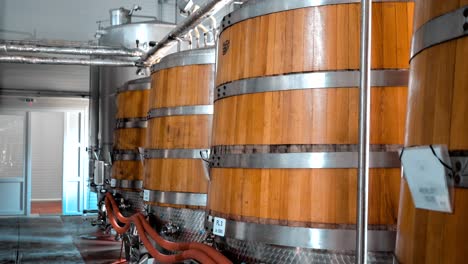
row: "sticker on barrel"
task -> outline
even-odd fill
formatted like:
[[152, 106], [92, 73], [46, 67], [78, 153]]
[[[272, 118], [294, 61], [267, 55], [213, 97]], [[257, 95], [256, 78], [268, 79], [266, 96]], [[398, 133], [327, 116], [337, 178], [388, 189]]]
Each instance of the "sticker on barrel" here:
[[224, 237], [225, 235], [226, 223], [226, 219], [217, 217], [214, 218], [213, 229], [213, 234], [219, 236]]
[[148, 190], [144, 190], [143, 195], [143, 200], [147, 202], [149, 201], [150, 195], [150, 191]]

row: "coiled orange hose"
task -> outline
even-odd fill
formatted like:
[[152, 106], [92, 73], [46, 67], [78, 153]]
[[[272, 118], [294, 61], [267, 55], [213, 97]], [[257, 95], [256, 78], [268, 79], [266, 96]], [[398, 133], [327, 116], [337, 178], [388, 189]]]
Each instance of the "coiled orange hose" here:
[[[228, 264], [232, 264], [232, 262], [213, 248], [203, 244], [194, 242], [186, 243], [178, 243], [165, 240], [152, 228], [141, 213], [137, 213], [127, 218], [121, 214], [115, 201], [111, 194], [107, 192], [105, 202], [109, 220], [114, 229], [120, 234], [127, 232], [133, 222], [135, 225], [142, 241], [146, 248], [153, 258], [162, 263], [169, 263], [180, 262], [186, 260], [193, 259], [202, 263], [211, 264], [211, 263]], [[146, 235], [147, 234], [159, 245], [168, 250], [173, 251], [182, 251], [181, 253], [174, 255], [166, 255], [161, 253], [155, 249]]]

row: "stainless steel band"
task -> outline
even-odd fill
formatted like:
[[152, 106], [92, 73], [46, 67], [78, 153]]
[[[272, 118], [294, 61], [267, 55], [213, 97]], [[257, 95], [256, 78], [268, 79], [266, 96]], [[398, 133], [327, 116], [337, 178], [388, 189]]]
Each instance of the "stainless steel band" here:
[[[329, 5], [344, 4], [360, 3], [360, 0], [290, 0], [286, 1], [282, 0], [257, 0], [250, 3], [248, 2], [239, 9], [229, 14], [223, 18], [221, 25], [221, 31], [235, 24], [251, 18], [280, 12], [285, 11], [303, 8]], [[415, 0], [375, 0], [372, 2], [412, 2]]]
[[215, 64], [215, 48], [203, 48], [201, 49], [188, 50], [175, 53], [168, 55], [162, 59], [159, 63], [152, 66], [151, 71], [152, 73], [158, 71], [165, 69], [176, 67], [193, 65], [210, 64]]
[[[226, 220], [225, 229], [225, 237], [247, 241], [251, 241], [282, 246], [306, 248], [325, 250], [350, 251], [355, 250], [356, 236], [355, 230], [349, 229], [336, 229], [293, 227], [276, 225], [260, 224], [234, 221], [230, 220]], [[377, 251], [388, 252], [394, 250], [396, 239], [396, 232], [384, 230], [368, 230], [368, 247], [369, 251]], [[209, 215], [207, 223], [207, 228], [212, 228], [214, 217]]]
[[141, 117], [143, 118], [133, 118], [117, 119], [116, 122], [116, 129], [131, 128], [146, 128], [147, 126], [147, 118], [145, 117]]
[[144, 189], [144, 202], [150, 202], [168, 204], [180, 205], [199, 206], [206, 206], [207, 200], [207, 194], [199, 193], [172, 192], [158, 191], [154, 190], [150, 190]]
[[121, 92], [130, 91], [147, 90], [151, 89], [151, 77], [144, 77], [146, 78], [142, 78], [130, 81], [125, 84], [122, 88], [118, 90], [119, 94]]
[[111, 179], [111, 187], [113, 188], [117, 188], [136, 189], [143, 189], [143, 181], [139, 180], [125, 180], [115, 179]]
[[142, 156], [138, 151], [128, 150], [117, 150], [113, 152], [113, 160], [116, 161], [138, 161], [142, 160]]
[[145, 159], [202, 159], [202, 153], [206, 153], [206, 152], [210, 153], [208, 149], [145, 149], [145, 153], [144, 155]]
[[[215, 146], [211, 148], [210, 167], [215, 168], [252, 168], [275, 169], [289, 169], [310, 168], [321, 169], [325, 168], [329, 169], [344, 168], [357, 168], [358, 160], [358, 152], [352, 148], [352, 146], [342, 145], [347, 147], [339, 151], [308, 151], [303, 148], [285, 153], [274, 153], [266, 148], [257, 148], [251, 149], [242, 153], [235, 149], [244, 146], [232, 146], [226, 147], [221, 151], [222, 146]], [[370, 168], [400, 168], [401, 164], [398, 151], [392, 150], [374, 150], [370, 151]], [[394, 149], [399, 145], [387, 145]], [[302, 146], [309, 147], [315, 145], [304, 145]]]
[[188, 115], [212, 115], [214, 111], [213, 105], [195, 105], [191, 106], [182, 106], [165, 108], [161, 108], [151, 109], [148, 113], [148, 119], [156, 118], [161, 117], [175, 116]]
[[[359, 87], [359, 71], [330, 71], [328, 72], [319, 72], [292, 74], [277, 76], [273, 76], [245, 79], [231, 82], [220, 86], [215, 90], [215, 100], [217, 100], [232, 96], [265, 92], [310, 89], [343, 88], [342, 87]], [[409, 70], [372, 70], [372, 86], [379, 87], [385, 87], [392, 86], [399, 87], [408, 85], [409, 75]]]
[[412, 40], [411, 57], [412, 58], [422, 51], [432, 46], [448, 41], [468, 35], [468, 5], [454, 11], [435, 18], [429, 21], [422, 26], [415, 32]]

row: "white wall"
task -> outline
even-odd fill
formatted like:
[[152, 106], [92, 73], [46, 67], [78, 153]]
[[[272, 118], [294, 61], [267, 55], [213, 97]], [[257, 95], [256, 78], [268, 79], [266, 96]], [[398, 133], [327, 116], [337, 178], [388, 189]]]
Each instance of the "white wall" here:
[[[121, 7], [130, 8], [135, 4], [140, 5], [143, 9], [135, 14], [155, 16], [157, 12], [157, 0], [81, 0], [77, 1], [67, 0], [0, 0], [0, 30], [4, 31], [0, 34], [0, 38], [13, 39], [24, 39], [33, 36], [37, 39], [60, 39], [82, 41], [93, 40], [97, 26], [96, 21], [109, 19], [109, 9]], [[11, 32], [23, 32], [24, 34]]]
[[31, 196], [32, 200], [62, 200], [62, 177], [64, 130], [64, 113], [56, 112], [32, 112], [31, 116]]

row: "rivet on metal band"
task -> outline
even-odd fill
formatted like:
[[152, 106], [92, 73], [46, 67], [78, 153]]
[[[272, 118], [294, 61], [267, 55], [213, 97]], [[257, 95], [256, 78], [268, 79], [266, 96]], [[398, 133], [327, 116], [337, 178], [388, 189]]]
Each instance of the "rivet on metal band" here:
[[[239, 9], [238, 9], [224, 17], [221, 24], [221, 31], [235, 24], [245, 20], [265, 15], [302, 8], [324, 6], [329, 5], [361, 3], [361, 0], [290, 0], [286, 1], [282, 0], [257, 0], [250, 4], [249, 1]], [[372, 2], [412, 2], [415, 0], [375, 0]]]
[[139, 180], [125, 180], [115, 179], [111, 179], [111, 187], [113, 188], [117, 188], [136, 189], [143, 189], [143, 181]]
[[441, 16], [434, 18], [423, 25], [415, 32], [412, 40], [411, 57], [412, 58], [419, 53], [432, 46], [458, 38], [468, 35], [468, 5], [461, 8]]
[[[352, 229], [334, 229], [295, 227], [275, 225], [251, 223], [226, 220], [225, 229], [225, 237], [247, 241], [255, 241], [261, 243], [292, 247], [308, 248], [322, 250], [327, 250], [348, 251], [355, 250], [355, 242], [356, 231]], [[384, 230], [369, 230], [368, 235], [368, 247], [369, 251], [373, 251], [390, 252], [394, 250], [396, 239], [396, 232]], [[208, 228], [212, 228], [214, 216], [209, 216], [206, 224]]]
[[144, 154], [145, 159], [202, 159], [202, 153], [206, 153], [206, 152], [210, 153], [208, 149], [145, 149], [145, 156]]
[[203, 193], [197, 193], [175, 192], [168, 192], [162, 191], [150, 190], [144, 189], [144, 202], [150, 202], [168, 204], [180, 205], [199, 206], [206, 206], [207, 202], [207, 195]]
[[142, 160], [142, 156], [138, 151], [128, 150], [115, 150], [113, 153], [113, 160], [116, 161], [138, 161]]
[[145, 77], [147, 78], [142, 78], [130, 81], [125, 84], [122, 88], [118, 90], [118, 94], [119, 93], [127, 91], [132, 91], [147, 90], [151, 89], [151, 77]]
[[[283, 91], [309, 89], [317, 89], [358, 87], [359, 83], [359, 71], [331, 71], [327, 72], [316, 72], [263, 77], [246, 79], [231, 82], [220, 86], [215, 91], [215, 100], [217, 100], [232, 96], [257, 93], [277, 91]], [[372, 76], [372, 86], [377, 87], [399, 87], [408, 85], [409, 75], [408, 70], [375, 70], [371, 72]]]
[[151, 109], [148, 113], [148, 119], [156, 118], [161, 117], [175, 116], [192, 115], [212, 115], [214, 111], [213, 105], [195, 105], [191, 106], [181, 106], [177, 107], [161, 108]]
[[[346, 168], [357, 168], [358, 156], [358, 152], [311, 152], [307, 153], [262, 153], [240, 154], [212, 154], [209, 165], [213, 168], [237, 168], [289, 169], [310, 168], [321, 169], [325, 168], [329, 169]], [[401, 164], [399, 158], [398, 152], [370, 152], [370, 168], [400, 168]]]
[[187, 66], [191, 65], [214, 64], [216, 59], [215, 58], [215, 48], [203, 48], [201, 49], [188, 50], [170, 54], [165, 57], [158, 63], [152, 66], [151, 71], [153, 73], [165, 69], [176, 67]]
[[143, 118], [133, 118], [117, 119], [116, 122], [116, 129], [133, 128], [146, 128], [147, 126], [147, 118], [145, 117], [141, 117]]

